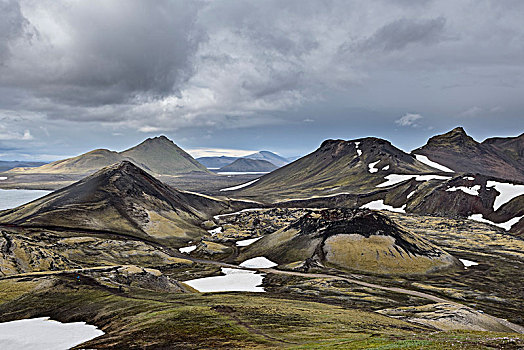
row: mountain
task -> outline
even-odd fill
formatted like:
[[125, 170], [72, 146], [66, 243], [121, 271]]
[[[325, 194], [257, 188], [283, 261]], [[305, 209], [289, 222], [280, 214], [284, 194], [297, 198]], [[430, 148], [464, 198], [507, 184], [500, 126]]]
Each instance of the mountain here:
[[199, 162], [208, 168], [221, 168], [232, 163], [236, 160], [242, 158], [257, 160], [263, 160], [271, 163], [279, 167], [289, 164], [289, 160], [274, 153], [269, 151], [261, 151], [242, 157], [229, 157], [225, 156], [211, 157], [203, 157], [197, 158], [198, 163]]
[[195, 159], [201, 164], [210, 169], [218, 169], [230, 164], [239, 158], [235, 157], [220, 156], [218, 157], [200, 157]]
[[422, 274], [462, 265], [457, 259], [414, 233], [402, 228], [382, 214], [368, 210], [326, 209], [318, 211], [311, 211], [288, 226], [274, 233], [265, 236], [247, 247], [239, 256], [239, 261], [244, 259], [263, 256], [276, 263], [297, 266], [305, 264], [337, 268], [345, 270], [389, 274]]
[[260, 160], [244, 158], [238, 158], [234, 162], [219, 169], [220, 172], [270, 172], [278, 168], [277, 166], [268, 161], [264, 160]]
[[524, 181], [524, 133], [517, 137], [501, 138], [490, 138], [481, 143], [478, 142], [468, 135], [462, 127], [458, 127], [444, 134], [435, 136], [428, 140], [427, 144], [411, 152], [414, 154], [427, 156], [430, 160], [438, 163], [458, 172], [477, 173], [505, 179], [513, 180]]
[[245, 158], [253, 159], [258, 160], [264, 160], [269, 162], [277, 166], [277, 167], [281, 167], [287, 164], [289, 164], [289, 160], [274, 153], [269, 151], [261, 151], [254, 153], [244, 157]]
[[122, 152], [117, 152], [104, 149], [98, 149], [75, 157], [57, 161], [34, 168], [19, 168], [13, 169], [9, 172], [15, 173], [30, 174], [71, 174], [86, 175], [91, 174], [104, 167], [123, 161], [129, 161], [154, 174], [163, 175], [171, 175], [191, 173], [208, 173], [207, 169], [199, 163], [165, 136], [149, 138], [138, 145]]
[[217, 213], [230, 209], [230, 204], [205, 196], [176, 190], [164, 184], [129, 161], [124, 161], [102, 169], [74, 184], [34, 201], [16, 208], [0, 212], [0, 223], [26, 227], [57, 228], [69, 230], [86, 230], [110, 234], [115, 233], [148, 241], [154, 241], [177, 244], [202, 236], [207, 233], [198, 226], [202, 221]]
[[170, 175], [175, 174], [197, 172], [207, 172], [207, 169], [186, 152], [175, 144], [165, 136], [158, 136], [160, 137], [150, 138], [136, 146], [120, 153], [123, 157], [131, 159], [138, 164], [142, 164], [145, 169], [157, 174]]
[[419, 161], [412, 156], [393, 146], [390, 142], [377, 138], [369, 137], [350, 141], [338, 140], [327, 140], [314, 152], [299, 159], [262, 177], [252, 185], [242, 188], [237, 195], [268, 200], [298, 198], [305, 198], [313, 196], [325, 196], [348, 192], [356, 194], [377, 190], [376, 186], [386, 181], [385, 177], [391, 174], [412, 174], [435, 173], [435, 169]]
[[25, 161], [0, 161], [0, 172], [6, 171], [14, 168], [23, 167], [38, 167], [48, 163], [44, 162], [41, 162]]

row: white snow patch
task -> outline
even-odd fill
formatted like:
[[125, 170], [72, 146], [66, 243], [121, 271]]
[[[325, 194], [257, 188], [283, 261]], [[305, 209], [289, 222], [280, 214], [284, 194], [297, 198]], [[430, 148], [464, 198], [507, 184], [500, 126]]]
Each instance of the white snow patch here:
[[408, 199], [414, 195], [416, 191], [417, 190], [414, 190], [410, 192], [407, 196]]
[[270, 268], [279, 265], [264, 257], [254, 257], [256, 258], [249, 259], [241, 263], [239, 266], [249, 268]]
[[474, 266], [479, 264], [476, 262], [465, 259], [458, 259], [461, 261], [465, 268], [466, 269], [471, 266]]
[[221, 189], [219, 190], [222, 191], [231, 191], [240, 189], [251, 185], [258, 181], [260, 179], [255, 179], [255, 180], [239, 185], [232, 187]]
[[262, 238], [263, 237], [257, 237], [255, 238], [243, 240], [240, 240], [236, 242], [236, 246], [245, 247], [243, 246], [248, 246], [252, 244]]
[[429, 166], [442, 171], [447, 172], [454, 172], [453, 170], [447, 167], [436, 162], [430, 160], [427, 156], [423, 155], [419, 155], [415, 154], [415, 158], [419, 161]]
[[268, 172], [217, 172], [218, 175], [260, 175], [270, 173]]
[[244, 209], [240, 211], [226, 214], [215, 215], [213, 218], [216, 220], [217, 220], [223, 217], [235, 215], [240, 214], [246, 212], [255, 211], [264, 210], [264, 208], [247, 208], [249, 209]]
[[390, 166], [389, 164], [385, 166], [381, 169], [384, 170], [382, 171], [389, 170]]
[[471, 195], [476, 196], [480, 195], [479, 194], [478, 190], [479, 191], [481, 187], [480, 185], [475, 185], [471, 187], [460, 186], [456, 187], [452, 187], [445, 190], [448, 192], [452, 192], [457, 191], [459, 190]]
[[467, 177], [463, 177], [463, 179], [471, 181], [474, 181], [476, 179], [473, 177], [465, 176]]
[[7, 180], [7, 177], [0, 177], [0, 181], [5, 180]]
[[188, 254], [196, 249], [197, 247], [196, 245], [192, 245], [190, 246], [179, 248], [179, 251], [182, 253], [186, 253]]
[[500, 227], [506, 230], [510, 230], [512, 226], [521, 220], [524, 216], [515, 217], [505, 222], [501, 223], [495, 223], [491, 221], [484, 218], [483, 218], [482, 214], [473, 214], [468, 217], [468, 220], [469, 219], [480, 222], [486, 223]]
[[362, 154], [362, 152], [359, 148], [359, 146], [360, 142], [354, 142], [356, 149], [358, 157], [359, 156], [363, 155]]
[[49, 317], [43, 317], [39, 318], [27, 319], [0, 323], [0, 348], [4, 350], [13, 350], [17, 349], [32, 350], [52, 349], [61, 350], [65, 350], [105, 334], [95, 326], [86, 324], [85, 322], [63, 323], [49, 319]]
[[378, 161], [370, 163], [371, 164], [368, 164], [369, 171], [370, 173], [374, 173], [379, 171], [379, 169], [375, 168], [375, 164], [376, 165], [382, 160], [378, 160]]
[[399, 208], [395, 208], [389, 205], [384, 204], [384, 200], [375, 200], [361, 206], [360, 208], [364, 208], [376, 210], [388, 210], [394, 212], [405, 213], [405, 210], [406, 204]]
[[209, 233], [213, 236], [217, 234], [222, 232], [222, 227], [217, 227], [217, 228], [210, 230], [208, 230], [208, 234]]
[[384, 177], [387, 181], [376, 186], [377, 187], [385, 187], [397, 184], [406, 180], [413, 178], [417, 181], [427, 181], [435, 179], [436, 180], [448, 180], [452, 178], [447, 176], [434, 175], [430, 174], [431, 175], [418, 175], [396, 174], [390, 174]]
[[195, 279], [183, 282], [201, 292], [265, 292], [264, 288], [258, 286], [263, 282], [264, 274], [259, 274], [254, 271], [250, 271], [231, 268], [221, 268], [222, 273], [226, 276], [217, 276]]
[[503, 183], [495, 181], [487, 181], [487, 187], [494, 187], [500, 194], [495, 198], [494, 205], [493, 209], [496, 211], [504, 204], [508, 202], [512, 199], [519, 196], [524, 194], [524, 185], [520, 185], [509, 183]]

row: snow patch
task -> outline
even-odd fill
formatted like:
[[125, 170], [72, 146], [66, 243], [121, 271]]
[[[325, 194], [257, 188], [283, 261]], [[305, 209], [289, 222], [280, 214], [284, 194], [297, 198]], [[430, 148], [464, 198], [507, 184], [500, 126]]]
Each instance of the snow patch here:
[[7, 180], [7, 177], [0, 177], [0, 181]]
[[454, 172], [453, 170], [447, 167], [436, 162], [430, 160], [427, 156], [415, 154], [415, 158], [419, 161], [429, 166], [442, 171], [445, 172]]
[[465, 268], [466, 269], [471, 266], [474, 266], [479, 264], [476, 262], [465, 259], [458, 259], [461, 261]]
[[255, 179], [255, 180], [239, 185], [233, 187], [223, 188], [225, 189], [220, 189], [220, 191], [231, 191], [240, 189], [251, 185], [258, 181], [260, 179]]
[[474, 181], [476, 179], [473, 177], [465, 176], [467, 177], [463, 177], [463, 179], [471, 181]]
[[185, 281], [184, 283], [201, 292], [265, 292], [264, 288], [259, 286], [263, 281], [265, 274], [259, 274], [254, 271], [250, 271], [231, 268], [221, 268], [222, 273], [226, 276], [215, 276], [196, 279]]
[[379, 171], [379, 169], [375, 168], [375, 164], [376, 165], [382, 160], [378, 160], [378, 161], [370, 163], [371, 164], [368, 164], [369, 171], [370, 173], [374, 173]]
[[394, 185], [413, 178], [418, 181], [441, 180], [448, 180], [452, 178], [447, 176], [434, 175], [430, 174], [431, 175], [417, 175], [395, 174], [390, 174], [384, 177], [387, 181], [376, 186], [377, 187], [385, 187]]
[[508, 202], [514, 198], [524, 194], [524, 185], [520, 185], [509, 183], [503, 183], [495, 181], [487, 181], [487, 187], [493, 187], [500, 193], [495, 199], [493, 208], [496, 212], [502, 205]]
[[63, 323], [49, 319], [49, 317], [42, 317], [40, 318], [26, 319], [0, 323], [0, 348], [4, 350], [12, 350], [16, 349], [33, 350], [51, 349], [64, 350], [68, 349], [105, 334], [95, 326], [89, 325], [84, 322]]
[[210, 230], [208, 230], [208, 234], [209, 233], [213, 236], [217, 234], [222, 232], [222, 227], [217, 227], [217, 228]]
[[218, 220], [223, 217], [236, 215], [239, 214], [246, 212], [255, 211], [264, 210], [264, 208], [247, 208], [249, 209], [244, 209], [240, 211], [226, 214], [215, 215], [213, 218], [216, 220]]
[[375, 200], [361, 206], [360, 208], [370, 209], [377, 210], [386, 210], [394, 212], [405, 213], [405, 210], [406, 204], [399, 208], [395, 208], [389, 205], [384, 204], [384, 200]]
[[363, 155], [362, 154], [362, 152], [359, 148], [359, 146], [360, 142], [354, 142], [356, 149], [358, 157], [359, 156]]
[[254, 257], [256, 258], [249, 259], [241, 263], [239, 266], [249, 268], [270, 268], [279, 265], [264, 257]]
[[388, 170], [389, 170], [390, 166], [391, 165], [387, 165], [382, 168], [383, 171]]
[[416, 191], [417, 190], [414, 190], [410, 192], [407, 196], [408, 199], [414, 195]]
[[255, 238], [243, 240], [240, 240], [236, 242], [236, 246], [243, 247], [248, 246], [252, 244], [262, 238], [263, 237], [257, 237]]
[[188, 254], [196, 249], [198, 247], [195, 245], [191, 245], [191, 246], [179, 248], [179, 251], [182, 253], [186, 253]]
[[457, 186], [459, 187], [452, 187], [445, 190], [448, 192], [452, 192], [460, 190], [470, 195], [477, 196], [479, 195], [479, 191], [481, 187], [480, 185], [475, 185], [471, 187]]
[[270, 172], [217, 172], [218, 175], [261, 175], [269, 173]]
[[468, 217], [468, 219], [493, 225], [500, 227], [506, 230], [510, 230], [512, 226], [521, 220], [524, 216], [515, 217], [505, 222], [501, 223], [496, 223], [491, 221], [484, 218], [483, 218], [482, 214], [473, 214]]

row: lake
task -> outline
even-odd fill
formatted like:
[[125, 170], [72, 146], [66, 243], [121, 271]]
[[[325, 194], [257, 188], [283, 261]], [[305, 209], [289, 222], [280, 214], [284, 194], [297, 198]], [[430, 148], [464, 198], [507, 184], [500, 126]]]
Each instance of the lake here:
[[8, 209], [13, 208], [31, 201], [46, 195], [52, 191], [38, 190], [16, 190], [18, 189], [8, 190], [0, 189], [0, 210]]

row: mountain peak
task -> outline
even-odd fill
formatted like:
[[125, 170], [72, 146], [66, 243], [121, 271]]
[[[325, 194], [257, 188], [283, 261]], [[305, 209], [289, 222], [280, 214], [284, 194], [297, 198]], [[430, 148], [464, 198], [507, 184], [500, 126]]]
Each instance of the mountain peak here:
[[446, 133], [439, 135], [434, 136], [429, 139], [427, 145], [431, 146], [442, 147], [449, 147], [454, 148], [467, 146], [474, 147], [479, 144], [472, 137], [468, 135], [462, 127], [457, 127]]

